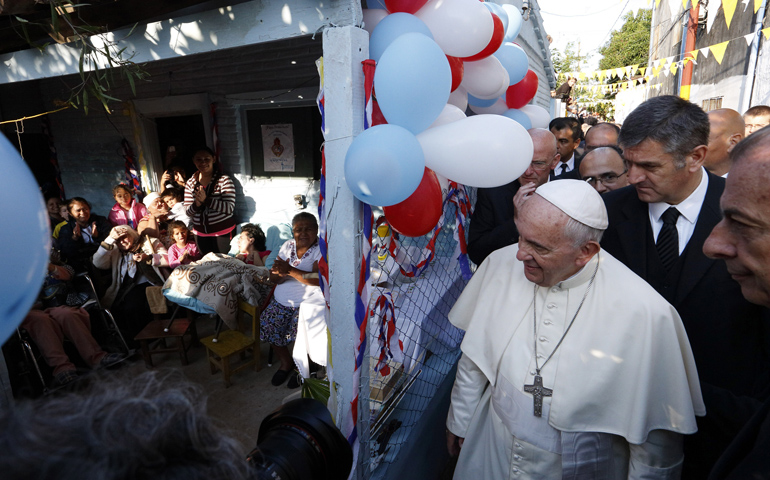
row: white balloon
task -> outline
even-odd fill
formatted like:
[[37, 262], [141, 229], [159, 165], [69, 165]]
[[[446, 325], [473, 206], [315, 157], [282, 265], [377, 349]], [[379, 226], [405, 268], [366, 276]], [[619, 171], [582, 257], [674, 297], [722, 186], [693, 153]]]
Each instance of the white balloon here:
[[477, 114], [491, 114], [500, 115], [508, 110], [508, 106], [503, 98], [499, 98], [493, 105], [486, 107], [481, 107], [470, 105], [470, 109]]
[[374, 29], [381, 20], [389, 14], [387, 10], [383, 9], [363, 9], [363, 13], [364, 29], [371, 35]]
[[460, 85], [455, 91], [451, 92], [447, 103], [454, 105], [460, 109], [461, 111], [465, 112], [468, 106], [468, 100], [467, 91]]
[[426, 165], [437, 173], [465, 185], [488, 188], [507, 184], [521, 176], [529, 166], [533, 155], [533, 144], [528, 132], [518, 122], [500, 115], [478, 115], [427, 130], [416, 136], [423, 150]]
[[505, 42], [513, 42], [519, 34], [523, 24], [523, 19], [520, 11], [516, 6], [509, 4], [504, 4], [502, 7], [508, 15], [508, 25], [506, 28], [504, 39]]
[[464, 62], [464, 73], [461, 85], [472, 95], [480, 99], [493, 99], [498, 97], [505, 93], [509, 85], [509, 74], [498, 59], [492, 55], [483, 59], [472, 62]]
[[447, 104], [434, 122], [427, 128], [432, 128], [450, 123], [466, 118], [464, 111], [452, 104]]
[[530, 104], [518, 109], [525, 113], [530, 119], [532, 124], [532, 128], [543, 128], [547, 129], [551, 119], [550, 113], [542, 107]]
[[414, 14], [423, 21], [431, 31], [437, 44], [441, 47], [446, 55], [457, 57], [468, 57], [479, 53], [490, 43], [494, 30], [494, 22], [489, 11], [483, 4], [476, 0], [430, 0]]

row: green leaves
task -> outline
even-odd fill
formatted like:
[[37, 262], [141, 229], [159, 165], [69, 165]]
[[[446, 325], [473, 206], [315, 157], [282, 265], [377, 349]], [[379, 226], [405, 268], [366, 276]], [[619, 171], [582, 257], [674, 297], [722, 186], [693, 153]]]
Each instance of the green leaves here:
[[[149, 75], [142, 66], [132, 61], [135, 52], [126, 53], [126, 47], [119, 48], [118, 42], [100, 34], [105, 30], [102, 26], [90, 25], [84, 22], [77, 13], [77, 9], [89, 6], [84, 3], [75, 3], [71, 0], [48, 0], [50, 7], [50, 20], [34, 22], [18, 16], [13, 17], [21, 30], [20, 34], [29, 45], [44, 52], [47, 45], [32, 44], [28, 28], [40, 28], [57, 41], [69, 43], [79, 50], [78, 67], [80, 83], [70, 89], [69, 98], [62, 102], [76, 108], [82, 106], [85, 113], [88, 114], [89, 102], [97, 101], [109, 113], [109, 103], [122, 101], [109, 93], [115, 87], [114, 72], [119, 70], [120, 76], [128, 81], [132, 94], [136, 96], [136, 81], [146, 81]], [[93, 39], [97, 35], [100, 41], [95, 45]], [[136, 23], [126, 37], [130, 36], [136, 27]]]
[[330, 388], [328, 379], [304, 378], [302, 385], [302, 398], [311, 398], [319, 401], [327, 405], [330, 394]]

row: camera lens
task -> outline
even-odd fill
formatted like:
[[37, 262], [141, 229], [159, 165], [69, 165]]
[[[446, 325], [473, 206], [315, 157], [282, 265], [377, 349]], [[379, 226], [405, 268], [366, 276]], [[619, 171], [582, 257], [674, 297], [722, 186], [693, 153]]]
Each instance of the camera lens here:
[[346, 480], [352, 466], [352, 449], [332, 420], [331, 416], [325, 405], [313, 399], [297, 399], [282, 406], [265, 418], [260, 426], [257, 447], [249, 456], [249, 460], [260, 473], [260, 477], [287, 480]]

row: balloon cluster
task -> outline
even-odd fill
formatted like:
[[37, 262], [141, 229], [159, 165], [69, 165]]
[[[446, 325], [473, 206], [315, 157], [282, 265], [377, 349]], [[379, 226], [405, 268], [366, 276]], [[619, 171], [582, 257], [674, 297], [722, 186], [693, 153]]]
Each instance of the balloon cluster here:
[[[373, 126], [355, 138], [344, 160], [346, 181], [353, 194], [363, 202], [384, 207], [385, 216], [396, 231], [409, 236], [424, 235], [432, 230], [442, 213], [442, 185], [450, 179], [461, 184], [478, 187], [494, 187], [510, 183], [525, 171], [532, 158], [533, 146], [526, 129], [547, 126], [550, 115], [540, 107], [528, 104], [537, 92], [539, 78], [529, 67], [527, 53], [513, 42], [522, 27], [523, 19], [517, 7], [470, 0], [369, 0], [364, 15], [365, 28], [370, 32], [370, 56], [377, 64], [374, 77], [375, 107]], [[477, 115], [466, 117], [465, 112], [468, 107]]]

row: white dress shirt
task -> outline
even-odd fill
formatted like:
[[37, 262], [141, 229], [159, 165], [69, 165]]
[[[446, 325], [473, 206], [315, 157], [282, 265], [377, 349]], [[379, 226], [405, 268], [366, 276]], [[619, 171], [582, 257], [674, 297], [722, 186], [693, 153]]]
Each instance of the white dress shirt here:
[[678, 236], [679, 255], [681, 255], [691, 237], [705, 198], [708, 186], [708, 176], [705, 169], [702, 168], [702, 175], [701, 180], [697, 188], [683, 201], [677, 205], [671, 205], [664, 202], [650, 203], [648, 207], [650, 223], [652, 227], [654, 240], [657, 241], [658, 236], [663, 225], [662, 216], [665, 211], [671, 206], [675, 206], [680, 213], [676, 225]]
[[[556, 166], [555, 171], [557, 176], [571, 171], [574, 169], [575, 157], [574, 151], [569, 160], [565, 162], [561, 162]], [[562, 166], [566, 167], [562, 169]]]

